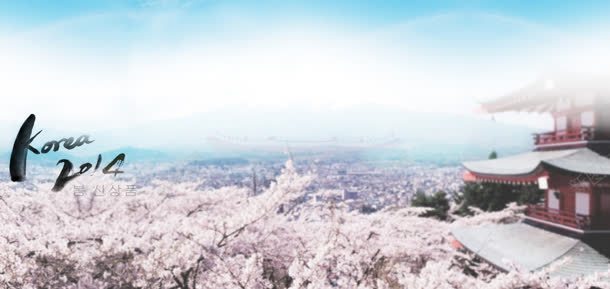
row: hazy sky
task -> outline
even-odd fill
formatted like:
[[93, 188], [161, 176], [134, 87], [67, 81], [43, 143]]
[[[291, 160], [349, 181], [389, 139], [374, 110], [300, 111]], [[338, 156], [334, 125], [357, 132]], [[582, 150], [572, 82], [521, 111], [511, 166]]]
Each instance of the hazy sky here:
[[[600, 71], [610, 66], [610, 28], [610, 1], [389, 1], [301, 1], [185, 1], [160, 0], [154, 1], [0, 1], [0, 122], [20, 122], [30, 113], [35, 113], [49, 125], [78, 125], [96, 128], [107, 128], [186, 116], [230, 106], [263, 110], [335, 110], [371, 104], [403, 109], [473, 115], [479, 101], [500, 96], [545, 75], [560, 71]], [[503, 121], [537, 126], [536, 117], [510, 116], [498, 117]]]

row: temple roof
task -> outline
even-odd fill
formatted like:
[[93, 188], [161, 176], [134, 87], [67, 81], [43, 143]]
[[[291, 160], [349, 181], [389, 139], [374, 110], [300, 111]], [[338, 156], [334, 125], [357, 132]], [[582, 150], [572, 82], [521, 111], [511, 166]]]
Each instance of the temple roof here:
[[610, 159], [598, 154], [587, 148], [574, 149], [554, 151], [535, 151], [507, 157], [480, 161], [464, 162], [464, 167], [471, 172], [486, 175], [494, 175], [515, 176], [528, 175], [536, 172], [540, 166], [547, 165], [571, 172], [596, 175], [610, 175]]
[[489, 113], [512, 111], [541, 112], [550, 112], [554, 111], [559, 100], [573, 100], [585, 97], [610, 97], [610, 79], [605, 77], [577, 77], [555, 76], [540, 79], [514, 92], [494, 100], [482, 103], [483, 110]]
[[[509, 271], [512, 264], [529, 271], [537, 271], [550, 266], [555, 269], [550, 274], [565, 277], [573, 277], [592, 274], [596, 272], [606, 272], [609, 267], [609, 260], [593, 248], [579, 240], [538, 228], [524, 223], [519, 222], [511, 224], [490, 224], [477, 226], [456, 228], [452, 230], [452, 234], [465, 248], [498, 267]], [[565, 262], [561, 262], [563, 258], [567, 258]]]

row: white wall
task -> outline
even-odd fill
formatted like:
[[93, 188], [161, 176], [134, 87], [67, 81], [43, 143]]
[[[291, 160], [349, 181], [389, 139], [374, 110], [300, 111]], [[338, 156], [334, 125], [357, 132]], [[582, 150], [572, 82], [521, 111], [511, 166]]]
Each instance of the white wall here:
[[590, 213], [590, 209], [589, 194], [585, 193], [577, 192], [576, 194], [576, 198], [575, 203], [576, 201], [575, 209], [577, 214], [584, 215], [589, 215]]
[[555, 198], [555, 191], [553, 190], [548, 190], [547, 192], [548, 208], [550, 209], [554, 209], [559, 210], [559, 200], [556, 196]]

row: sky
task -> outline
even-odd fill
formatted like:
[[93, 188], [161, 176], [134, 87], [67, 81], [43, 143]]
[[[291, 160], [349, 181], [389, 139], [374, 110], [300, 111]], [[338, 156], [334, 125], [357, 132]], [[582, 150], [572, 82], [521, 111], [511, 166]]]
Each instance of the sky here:
[[[535, 80], [557, 72], [592, 72], [606, 70], [610, 62], [610, 1], [220, 1], [206, 0], [96, 1], [0, 1], [0, 122], [7, 124], [20, 123], [33, 112], [48, 125], [92, 130], [145, 125], [155, 121], [176, 119], [231, 108], [265, 111], [338, 111], [371, 105], [409, 111], [464, 115], [485, 118], [476, 110], [480, 102], [507, 94]], [[548, 117], [509, 114], [495, 117], [500, 121], [535, 127], [548, 127]]]

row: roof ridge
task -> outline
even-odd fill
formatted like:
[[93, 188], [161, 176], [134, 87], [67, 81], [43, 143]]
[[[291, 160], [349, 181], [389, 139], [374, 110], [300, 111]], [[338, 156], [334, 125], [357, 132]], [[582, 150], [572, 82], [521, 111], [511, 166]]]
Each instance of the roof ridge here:
[[558, 150], [557, 152], [563, 151], [567, 151], [565, 155], [558, 155], [549, 159], [541, 160], [541, 162], [544, 162], [548, 160], [552, 160], [560, 158], [565, 158], [563, 157], [571, 156], [575, 154], [586, 150], [591, 150], [589, 149], [585, 147], [586, 148], [577, 148], [565, 150]]

